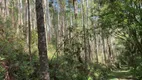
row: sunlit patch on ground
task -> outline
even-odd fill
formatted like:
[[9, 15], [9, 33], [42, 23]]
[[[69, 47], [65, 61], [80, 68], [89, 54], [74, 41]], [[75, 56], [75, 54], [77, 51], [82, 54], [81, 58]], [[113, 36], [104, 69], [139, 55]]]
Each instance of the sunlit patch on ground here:
[[112, 71], [109, 75], [109, 76], [108, 80], [133, 80], [132, 77], [131, 72], [130, 74], [129, 70], [120, 70], [122, 71], [118, 70], [116, 71]]

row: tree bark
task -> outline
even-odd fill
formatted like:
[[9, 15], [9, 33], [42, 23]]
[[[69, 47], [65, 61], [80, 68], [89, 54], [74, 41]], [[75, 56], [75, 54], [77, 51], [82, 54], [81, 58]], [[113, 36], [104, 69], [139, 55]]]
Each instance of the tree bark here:
[[28, 32], [29, 34], [28, 35], [29, 39], [28, 37], [29, 41], [28, 40], [29, 43], [28, 44], [29, 50], [30, 62], [32, 58], [31, 55], [31, 28], [30, 15], [30, 5], [29, 0], [27, 0], [28, 6]]
[[98, 57], [98, 48], [97, 39], [97, 35], [95, 33], [95, 41], [94, 39], [95, 43], [95, 48], [96, 60], [97, 64], [99, 62]]
[[85, 22], [84, 17], [84, 0], [82, 0], [81, 11], [82, 9], [82, 23], [84, 35], [83, 39], [84, 37], [84, 50], [85, 60], [85, 64], [87, 64], [87, 55], [86, 42], [86, 28], [84, 22]]
[[106, 64], [106, 51], [105, 44], [104, 33], [102, 29], [102, 44], [103, 50], [102, 48], [103, 52], [104, 56], [103, 54], [104, 57], [104, 61]]
[[49, 71], [48, 59], [47, 55], [47, 51], [46, 38], [45, 32], [44, 21], [44, 17], [43, 8], [42, 4], [43, 0], [36, 0], [36, 14], [37, 22], [38, 36], [38, 44], [39, 54], [40, 68], [40, 76], [41, 80], [50, 80]]

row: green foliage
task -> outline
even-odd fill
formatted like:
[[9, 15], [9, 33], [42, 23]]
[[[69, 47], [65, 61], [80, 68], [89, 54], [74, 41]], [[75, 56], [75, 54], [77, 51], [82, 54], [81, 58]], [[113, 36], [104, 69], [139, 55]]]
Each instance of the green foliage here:
[[98, 64], [94, 64], [92, 63], [88, 64], [88, 67], [85, 67], [85, 64], [83, 64], [78, 61], [74, 59], [74, 60], [68, 56], [64, 55], [65, 56], [61, 56], [57, 59], [54, 59], [49, 63], [51, 80], [57, 79], [60, 80], [95, 80], [93, 79], [98, 80], [103, 80], [107, 78], [107, 75], [109, 71], [105, 66], [106, 65]]
[[4, 78], [5, 73], [6, 73], [5, 69], [1, 66], [0, 67], [0, 73], [1, 71], [0, 75], [0, 79], [3, 80]]
[[139, 64], [136, 68], [137, 69], [131, 68], [131, 72], [136, 79], [140, 80], [142, 77], [141, 73], [142, 75], [142, 66], [140, 62], [140, 66]]
[[[107, 71], [107, 69], [104, 65], [100, 64], [89, 63], [85, 63], [85, 61], [82, 56], [81, 52], [84, 48], [83, 39], [82, 37], [83, 35], [81, 30], [78, 30], [78, 27], [74, 28], [71, 28], [71, 30], [74, 29], [74, 32], [71, 33], [74, 34], [71, 38], [65, 37], [64, 36], [63, 44], [64, 42], [64, 47], [59, 47], [60, 51], [59, 53], [57, 52], [56, 54], [60, 55], [59, 56], [55, 58], [51, 59], [50, 63], [49, 64], [51, 76], [51, 80], [57, 79], [60, 80], [94, 80], [94, 79], [98, 80], [102, 79], [102, 80], [106, 78], [107, 76], [108, 69]], [[91, 30], [90, 29], [90, 34], [86, 34], [89, 35], [91, 34]], [[61, 45], [60, 43], [59, 45]]]
[[[64, 0], [64, 2], [56, 2], [56, 7], [53, 1], [49, 2], [49, 12], [54, 14], [50, 14], [51, 20], [51, 24], [53, 28], [50, 28], [50, 33], [49, 34], [53, 33], [51, 41], [48, 46], [48, 56], [51, 60], [49, 64], [50, 70], [51, 80], [104, 80], [107, 78], [109, 70], [112, 66], [105, 67], [107, 66], [97, 63], [92, 63], [91, 60], [85, 60], [85, 55], [88, 55], [89, 51], [89, 46], [90, 48], [92, 41], [96, 46], [93, 45], [93, 49], [96, 49], [96, 47], [100, 47], [101, 41], [103, 39], [97, 39], [95, 44], [95, 39], [100, 37], [107, 38], [113, 35], [113, 38], [115, 35], [117, 45], [115, 45], [116, 51], [115, 55], [119, 54], [116, 64], [119, 64], [127, 66], [131, 69], [131, 72], [135, 78], [140, 79], [142, 78], [141, 73], [142, 75], [142, 16], [142, 9], [140, 0], [96, 0], [93, 2], [88, 1], [91, 5], [86, 4], [87, 1], [78, 3], [74, 5], [78, 8], [77, 18], [74, 20], [74, 12], [71, 0], [67, 4]], [[5, 64], [4, 66], [0, 65], [0, 80], [4, 79], [7, 72], [12, 76], [18, 80], [39, 80], [39, 70], [38, 72], [39, 66], [38, 59], [36, 54], [38, 53], [37, 48], [38, 36], [36, 30], [31, 31], [31, 44], [33, 56], [32, 54], [32, 60], [30, 60], [30, 57], [27, 51], [26, 37], [27, 35], [27, 22], [22, 25], [17, 24], [18, 20], [22, 17], [26, 15], [26, 12], [20, 15], [18, 13], [19, 8], [17, 6], [17, 1], [11, 0], [8, 9], [11, 14], [4, 20], [0, 15], [0, 64]], [[17, 34], [15, 27], [19, 27], [19, 34]], [[22, 5], [25, 5], [25, 1], [22, 0]], [[59, 5], [61, 10], [56, 10]], [[8, 70], [4, 67], [8, 66], [9, 68]], [[58, 42], [57, 43], [56, 38], [59, 38]], [[104, 44], [106, 48], [108, 44]], [[80, 8], [83, 4], [83, 9]], [[33, 19], [31, 15], [31, 21]], [[58, 16], [60, 20], [58, 22]], [[98, 53], [102, 53], [99, 51], [98, 49]], [[55, 51], [58, 54], [54, 54]], [[91, 9], [86, 10], [90, 7]], [[21, 16], [19, 19], [18, 15]], [[31, 9], [33, 6], [31, 4]], [[24, 21], [26, 22], [26, 17]], [[85, 48], [87, 50], [85, 53]], [[23, 7], [23, 9], [25, 8], [27, 7]], [[57, 37], [55, 36], [57, 33]], [[97, 44], [97, 40], [99, 41]], [[94, 57], [94, 54], [90, 54], [93, 55]], [[99, 56], [100, 54], [96, 55]], [[106, 51], [107, 54], [107, 48]], [[58, 14], [59, 11], [59, 16]], [[55, 47], [56, 44], [56, 49]], [[91, 53], [91, 49], [90, 52]]]
[[[6, 67], [7, 65], [9, 69], [7, 70], [5, 70], [5, 66], [0, 66], [0, 70], [2, 73], [0, 74], [0, 78], [3, 80], [6, 72], [5, 71], [9, 72], [9, 74], [10, 74], [15, 78], [19, 80], [29, 80], [33, 79], [35, 80], [35, 78], [38, 78], [38, 74], [36, 73], [38, 73], [36, 69], [38, 68], [37, 58], [36, 58], [34, 54], [31, 62], [30, 59], [28, 58], [30, 58], [28, 54], [24, 52], [22, 47], [18, 44], [12, 42], [10, 43], [6, 42], [8, 43], [4, 43], [0, 45], [1, 46], [3, 45], [4, 47], [2, 48], [0, 56], [2, 60], [1, 59], [1, 63], [5, 63], [6, 65]], [[34, 73], [36, 74], [33, 74]], [[35, 77], [32, 77], [33, 76]]]
[[[22, 80], [39, 80], [38, 77], [39, 77], [38, 74], [38, 70], [39, 64], [37, 60], [38, 60], [37, 56], [35, 55], [36, 54], [32, 55], [32, 59], [30, 62], [30, 56], [25, 51], [24, 45], [25, 43], [22, 39], [17, 37], [16, 35], [15, 37], [15, 32], [13, 31], [15, 31], [11, 26], [11, 21], [7, 19], [6, 22], [4, 22], [0, 23], [1, 26], [5, 26], [1, 28], [0, 29], [2, 29], [3, 33], [0, 34], [4, 36], [0, 36], [0, 65], [1, 63], [0, 68], [0, 80], [4, 80], [7, 73], [10, 75], [8, 76], [15, 78], [13, 79]], [[1, 24], [4, 23], [6, 24]]]
[[[141, 22], [142, 12], [141, 13], [142, 8], [140, 7], [141, 5], [141, 3], [139, 3], [139, 0], [115, 0], [111, 2], [107, 1], [104, 1], [103, 5], [100, 5], [100, 10], [99, 14], [97, 14], [99, 17], [99, 21], [101, 24], [102, 29], [107, 31], [110, 34], [114, 34], [118, 40], [117, 41], [119, 44], [117, 46], [118, 51], [116, 51], [120, 53], [120, 56], [118, 58], [118, 63], [121, 63], [122, 65], [126, 65], [130, 67], [132, 67], [132, 71], [134, 76], [137, 77], [141, 77], [140, 75], [142, 71], [141, 72], [142, 53], [142, 49], [141, 51], [142, 45], [141, 46], [142, 40], [141, 32], [142, 28]], [[95, 13], [94, 15], [96, 15]]]

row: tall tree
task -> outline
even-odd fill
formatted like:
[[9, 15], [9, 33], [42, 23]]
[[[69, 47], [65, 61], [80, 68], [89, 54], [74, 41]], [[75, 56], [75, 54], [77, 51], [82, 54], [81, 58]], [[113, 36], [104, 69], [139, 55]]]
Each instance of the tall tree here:
[[30, 4], [29, 0], [27, 0], [28, 6], [28, 34], [29, 32], [28, 36], [30, 38], [28, 38], [29, 40], [28, 43], [29, 41], [28, 45], [29, 49], [30, 61], [31, 59], [31, 27], [30, 14]]
[[37, 17], [37, 22], [38, 36], [38, 44], [39, 54], [40, 68], [40, 76], [41, 80], [50, 80], [49, 71], [48, 59], [47, 55], [47, 51], [46, 38], [45, 30], [44, 23], [44, 17], [43, 8], [42, 4], [43, 0], [36, 0], [36, 17], [37, 15], [36, 19]]

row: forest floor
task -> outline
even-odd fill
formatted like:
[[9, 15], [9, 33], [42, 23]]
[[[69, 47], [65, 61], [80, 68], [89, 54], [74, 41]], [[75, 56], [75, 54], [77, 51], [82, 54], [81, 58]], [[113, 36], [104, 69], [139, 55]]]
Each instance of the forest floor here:
[[134, 80], [129, 70], [115, 70], [111, 72], [108, 77], [108, 80]]

